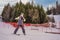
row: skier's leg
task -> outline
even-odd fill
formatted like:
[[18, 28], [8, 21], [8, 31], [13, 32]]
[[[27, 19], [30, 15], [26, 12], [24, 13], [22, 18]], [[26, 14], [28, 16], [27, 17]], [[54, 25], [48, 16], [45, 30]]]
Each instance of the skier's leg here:
[[19, 28], [19, 26], [15, 29], [14, 34], [16, 34]]
[[22, 31], [24, 35], [26, 35], [25, 32], [24, 26], [22, 25], [21, 24]]

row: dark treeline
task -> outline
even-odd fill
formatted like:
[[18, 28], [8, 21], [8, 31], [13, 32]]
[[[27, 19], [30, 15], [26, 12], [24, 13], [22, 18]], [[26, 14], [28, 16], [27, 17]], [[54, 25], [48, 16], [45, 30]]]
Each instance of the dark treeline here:
[[21, 12], [24, 13], [24, 16], [26, 20], [25, 23], [44, 23], [48, 21], [47, 19], [47, 15], [44, 10], [42, 4], [41, 6], [37, 4], [38, 5], [35, 5], [29, 2], [25, 4], [24, 4], [21, 2], [17, 3], [16, 4], [16, 5], [11, 7], [10, 4], [6, 5], [4, 8], [2, 13], [3, 21], [8, 22], [16, 22], [18, 21], [14, 19], [19, 16], [21, 13]]

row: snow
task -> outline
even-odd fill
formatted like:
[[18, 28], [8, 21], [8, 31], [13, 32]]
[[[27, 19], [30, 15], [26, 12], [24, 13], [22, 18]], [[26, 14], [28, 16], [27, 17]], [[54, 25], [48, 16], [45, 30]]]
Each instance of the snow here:
[[51, 17], [49, 18], [54, 17], [55, 23], [56, 24], [56, 28], [60, 28], [60, 24], [59, 26], [60, 22], [60, 15], [54, 15], [50, 14], [52, 15], [47, 15], [47, 16]]
[[13, 26], [7, 23], [7, 24], [3, 22], [0, 22], [0, 40], [60, 40], [60, 34], [55, 34], [49, 33], [45, 33], [46, 31], [49, 32], [49, 31], [56, 32], [60, 32], [59, 29], [60, 31], [60, 29], [52, 28], [39, 27], [29, 26], [31, 27], [25, 27], [26, 35], [23, 35], [21, 28], [18, 30], [17, 34], [21, 34], [18, 36], [19, 35], [14, 35], [13, 32], [15, 29]]

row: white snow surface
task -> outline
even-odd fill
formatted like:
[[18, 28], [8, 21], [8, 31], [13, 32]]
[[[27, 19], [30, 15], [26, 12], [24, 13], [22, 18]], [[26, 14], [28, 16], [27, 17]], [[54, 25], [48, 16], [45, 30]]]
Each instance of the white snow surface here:
[[[60, 40], [60, 34], [57, 34], [45, 33], [47, 31], [60, 32], [60, 29], [51, 28], [39, 27], [35, 27], [31, 26], [29, 27], [25, 27], [26, 35], [23, 35], [21, 28], [18, 30], [17, 34], [21, 34], [18, 36], [19, 35], [14, 35], [13, 33], [15, 29], [13, 26], [7, 23], [7, 24], [3, 22], [0, 22], [0, 40]], [[34, 30], [33, 31], [33, 29], [34, 29]]]

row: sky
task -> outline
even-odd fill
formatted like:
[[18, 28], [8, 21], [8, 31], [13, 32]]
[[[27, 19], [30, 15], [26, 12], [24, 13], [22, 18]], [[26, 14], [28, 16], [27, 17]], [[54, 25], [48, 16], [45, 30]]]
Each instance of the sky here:
[[[57, 0], [33, 0], [34, 2], [36, 4], [43, 5], [44, 9], [45, 9], [45, 11], [48, 6], [49, 8], [53, 6], [55, 6]], [[0, 0], [0, 15], [2, 13], [4, 6], [8, 4], [9, 3], [11, 4], [9, 5], [14, 5], [21, 0]], [[32, 0], [22, 0], [22, 3], [26, 4], [26, 3], [30, 1], [31, 3]], [[60, 0], [57, 1], [60, 3]]]
[[[41, 5], [43, 5], [44, 9], [46, 10], [47, 7], [51, 8], [52, 6], [55, 7], [56, 5], [56, 1], [58, 0], [35, 0], [35, 3]], [[57, 1], [60, 3], [60, 0]]]

